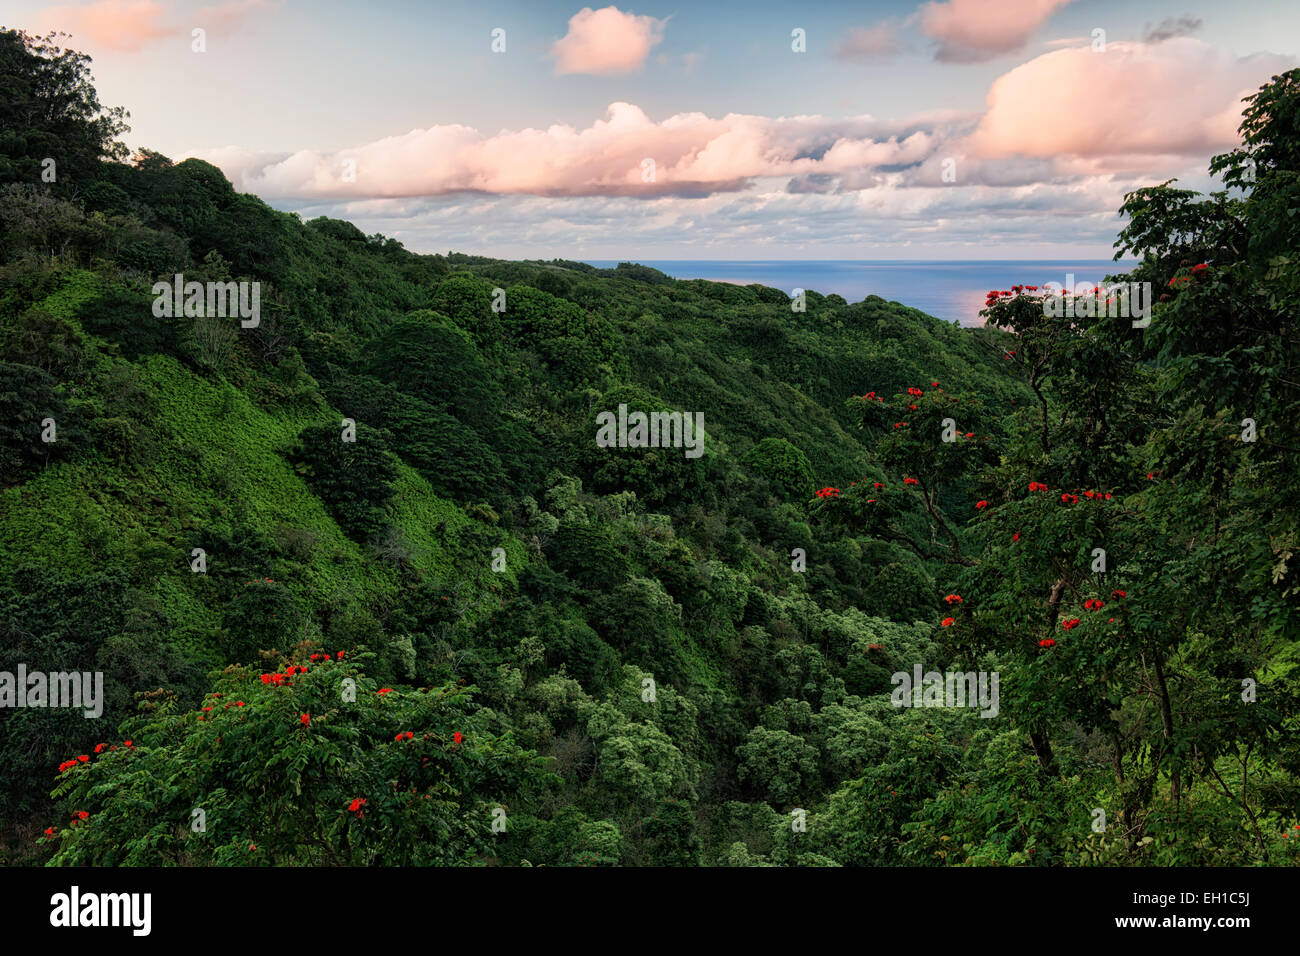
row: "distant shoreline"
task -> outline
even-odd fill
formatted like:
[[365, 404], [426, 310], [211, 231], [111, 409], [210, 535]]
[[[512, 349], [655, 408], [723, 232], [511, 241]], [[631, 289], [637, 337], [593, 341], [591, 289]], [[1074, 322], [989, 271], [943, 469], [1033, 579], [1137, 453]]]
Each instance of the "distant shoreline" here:
[[1073, 275], [1075, 282], [1100, 283], [1106, 276], [1124, 274], [1138, 265], [1137, 260], [1081, 259], [1023, 260], [1009, 259], [971, 260], [745, 260], [708, 259], [682, 260], [582, 260], [597, 268], [613, 268], [621, 261], [632, 261], [658, 270], [678, 280], [698, 279], [740, 285], [760, 284], [791, 292], [798, 287], [825, 295], [838, 294], [853, 304], [875, 294], [942, 319], [972, 326], [983, 324], [979, 314], [989, 289], [1005, 289], [1014, 284], [1042, 285], [1052, 281], [1065, 284], [1067, 275]]

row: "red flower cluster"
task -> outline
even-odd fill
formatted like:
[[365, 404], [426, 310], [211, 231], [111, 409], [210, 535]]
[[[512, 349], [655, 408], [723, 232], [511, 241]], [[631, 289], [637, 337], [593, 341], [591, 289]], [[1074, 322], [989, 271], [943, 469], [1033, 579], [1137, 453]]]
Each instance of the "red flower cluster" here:
[[300, 722], [302, 726], [309, 726], [311, 718], [309, 713], [302, 713], [300, 716]]
[[1121, 599], [1127, 597], [1127, 592], [1122, 590], [1116, 590], [1113, 592], [1113, 596]]
[[1031, 481], [1028, 486], [1030, 492], [1037, 491], [1045, 491], [1049, 490], [1049, 486], [1041, 482]]
[[867, 644], [867, 651], [882, 651], [882, 645], [877, 643]]
[[838, 497], [840, 492], [839, 489], [832, 487], [826, 487], [816, 492], [816, 496], [820, 498], [833, 498]]
[[1013, 534], [1012, 541], [1013, 543], [1018, 541], [1020, 537], [1020, 533], [1018, 531]]
[[904, 485], [915, 485], [919, 484], [919, 480], [912, 477], [904, 477]]
[[883, 403], [884, 399], [877, 396], [875, 391], [872, 391], [863, 396], [864, 400], [877, 401], [875, 402]]
[[897, 429], [902, 427], [906, 427], [908, 423], [904, 422], [896, 422], [893, 428]]
[[1083, 606], [1086, 610], [1097, 611], [1103, 609], [1106, 605], [1101, 599], [1090, 599], [1085, 601]]
[[47, 828], [44, 832], [47, 837], [53, 837], [57, 829], [52, 826]]
[[943, 627], [949, 627], [955, 625], [956, 621], [953, 617], [947, 617], [942, 620], [941, 625]]
[[1039, 646], [1045, 648], [1054, 647], [1056, 643], [1054, 639], [1050, 638], [1047, 638], [1039, 641]]
[[378, 695], [383, 695], [391, 693], [392, 689], [390, 688], [382, 688], [377, 691]]
[[1081, 623], [1079, 618], [1074, 618], [1062, 622], [1063, 629], [1067, 630], [1071, 630], [1078, 626]]
[[1197, 276], [1208, 269], [1208, 263], [1200, 263], [1191, 267], [1191, 271]]
[[1063, 493], [1060, 499], [1062, 503], [1069, 504], [1078, 503], [1079, 499], [1077, 495], [1067, 493]]
[[463, 741], [463, 737], [462, 732], [458, 731], [453, 734], [454, 745], [458, 746]]
[[951, 604], [958, 603], [962, 603], [962, 599], [960, 595], [956, 594], [948, 594], [944, 599], [947, 603]]
[[289, 686], [287, 679], [288, 675], [280, 673], [265, 673], [259, 676], [261, 680], [264, 684], [278, 686]]
[[987, 507], [988, 507], [989, 503], [987, 500], [979, 500], [975, 506], [977, 510], [982, 510]]
[[907, 394], [915, 396], [920, 396], [924, 394], [923, 390], [919, 388], [913, 387], [909, 387], [907, 390]]
[[354, 798], [354, 800], [349, 804], [348, 811], [355, 814], [360, 819], [363, 815], [362, 807], [366, 806], [367, 800], [364, 798]]
[[395, 737], [395, 741], [407, 740], [411, 740], [413, 737], [413, 733], [408, 731], [409, 732], [399, 732]]

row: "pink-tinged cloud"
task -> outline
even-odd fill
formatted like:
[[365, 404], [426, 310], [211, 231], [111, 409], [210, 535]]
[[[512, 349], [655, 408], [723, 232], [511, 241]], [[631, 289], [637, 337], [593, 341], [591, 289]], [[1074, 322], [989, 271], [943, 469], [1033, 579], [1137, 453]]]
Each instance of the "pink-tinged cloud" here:
[[239, 189], [267, 197], [367, 198], [433, 196], [467, 192], [548, 196], [696, 196], [741, 190], [760, 177], [859, 176], [878, 166], [903, 166], [924, 161], [939, 140], [973, 129], [977, 116], [946, 111], [894, 122], [861, 117], [838, 119], [814, 116], [776, 118], [739, 114], [713, 118], [700, 113], [678, 114], [656, 123], [635, 105], [611, 103], [604, 117], [581, 129], [562, 125], [484, 135], [464, 125], [435, 126], [335, 153], [307, 151], [277, 156], [258, 155], [233, 148], [195, 153], [223, 169]]
[[1273, 76], [1295, 66], [1292, 56], [1257, 54], [1240, 58], [1195, 39], [1182, 37], [1155, 44], [1110, 42], [1102, 54], [1088, 47], [1048, 52], [997, 78], [987, 97], [988, 111], [966, 145], [973, 156], [990, 159], [1013, 156], [1076, 159], [1075, 171], [1105, 172], [1148, 162], [1154, 157], [1205, 157], [1236, 145], [1243, 99]]
[[661, 42], [667, 21], [622, 11], [613, 6], [596, 10], [584, 8], [569, 20], [568, 33], [553, 44], [552, 53], [556, 59], [555, 74], [587, 74], [604, 75], [635, 71], [643, 66], [653, 46]]
[[76, 40], [89, 42], [95, 46], [122, 52], [136, 52], [148, 42], [180, 33], [179, 27], [162, 22], [168, 11], [163, 5], [152, 0], [100, 0], [92, 4], [76, 6], [70, 5], [47, 8], [35, 16], [34, 21], [42, 29], [53, 29], [68, 33]]
[[948, 0], [926, 3], [919, 9], [920, 31], [938, 42], [936, 59], [952, 62], [977, 62], [1022, 49], [1032, 36], [1056, 10], [1068, 4], [1071, 0]]

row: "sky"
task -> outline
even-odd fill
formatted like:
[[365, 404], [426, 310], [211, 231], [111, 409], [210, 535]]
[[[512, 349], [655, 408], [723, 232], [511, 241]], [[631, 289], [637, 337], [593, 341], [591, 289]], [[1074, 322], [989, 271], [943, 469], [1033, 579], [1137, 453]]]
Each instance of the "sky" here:
[[1111, 257], [1125, 192], [1172, 178], [1193, 189], [1215, 188], [1204, 171], [1211, 156], [1235, 146], [1243, 96], [1300, 62], [1300, 5], [1291, 0], [955, 0], [855, 2], [638, 2], [602, 7], [550, 0], [344, 3], [333, 0], [100, 0], [47, 4], [0, 1], [0, 24], [33, 32], [64, 31], [67, 46], [90, 54], [101, 101], [130, 111], [128, 145], [215, 163], [239, 189], [307, 219], [325, 214], [398, 239], [414, 251], [566, 259], [946, 259]]

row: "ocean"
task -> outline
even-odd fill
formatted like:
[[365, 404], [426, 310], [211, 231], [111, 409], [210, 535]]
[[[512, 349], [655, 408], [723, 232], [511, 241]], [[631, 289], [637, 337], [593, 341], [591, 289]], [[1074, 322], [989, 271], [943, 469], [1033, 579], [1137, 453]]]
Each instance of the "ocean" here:
[[[1107, 275], [1119, 275], [1137, 266], [1136, 260], [993, 260], [933, 261], [883, 260], [638, 260], [643, 264], [680, 279], [696, 278], [741, 284], [758, 283], [790, 292], [798, 288], [839, 295], [852, 303], [874, 294], [949, 321], [978, 326], [984, 322], [980, 316], [988, 290], [1009, 288], [1012, 284], [1043, 285], [1051, 281], [1064, 284], [1071, 273], [1074, 283], [1100, 284]], [[619, 260], [587, 260], [591, 265], [603, 268], [616, 266]]]

